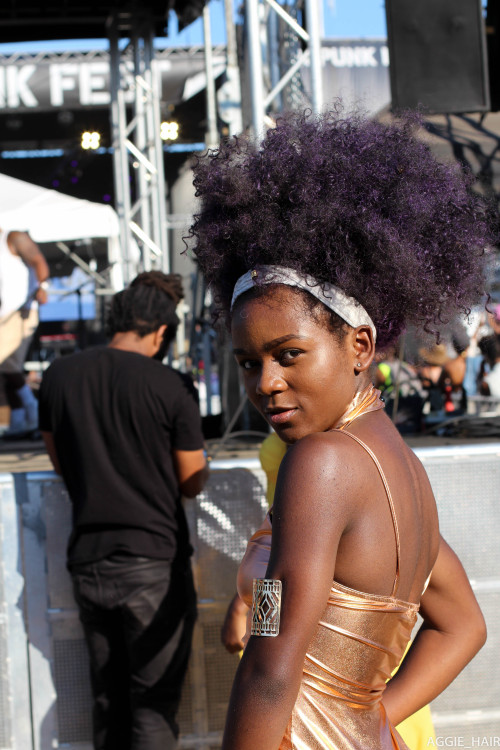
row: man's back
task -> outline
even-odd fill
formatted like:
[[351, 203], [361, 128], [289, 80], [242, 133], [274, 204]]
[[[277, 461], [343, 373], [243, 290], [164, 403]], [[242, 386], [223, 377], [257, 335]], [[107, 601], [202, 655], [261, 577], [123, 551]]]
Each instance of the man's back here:
[[180, 374], [143, 355], [110, 347], [101, 347], [57, 360], [45, 374], [40, 395], [40, 428], [52, 433], [61, 468], [74, 508], [74, 529], [69, 548], [69, 563], [92, 561], [117, 551], [163, 559], [173, 559], [177, 552], [183, 556], [189, 554], [187, 531], [173, 459], [173, 450], [197, 450], [202, 448], [199, 413], [191, 389]]

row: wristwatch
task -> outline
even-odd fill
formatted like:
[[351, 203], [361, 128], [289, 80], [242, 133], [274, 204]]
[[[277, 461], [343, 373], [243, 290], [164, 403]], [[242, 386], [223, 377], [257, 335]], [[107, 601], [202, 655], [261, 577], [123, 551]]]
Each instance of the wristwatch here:
[[39, 283], [38, 288], [46, 291], [47, 290], [49, 289], [49, 283], [47, 279]]

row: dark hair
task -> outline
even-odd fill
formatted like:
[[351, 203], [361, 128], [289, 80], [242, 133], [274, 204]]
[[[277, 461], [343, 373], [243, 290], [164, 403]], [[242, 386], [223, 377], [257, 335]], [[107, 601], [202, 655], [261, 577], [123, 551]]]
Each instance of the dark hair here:
[[378, 344], [383, 347], [395, 340], [410, 322], [435, 332], [456, 311], [467, 313], [483, 291], [483, 257], [485, 245], [494, 240], [484, 199], [471, 191], [472, 178], [459, 172], [459, 166], [438, 163], [426, 145], [413, 136], [419, 120], [413, 114], [389, 125], [355, 115], [343, 116], [340, 104], [335, 111], [317, 117], [307, 113], [284, 116], [267, 133], [261, 145], [244, 138], [231, 139], [196, 163], [194, 185], [202, 203], [189, 234], [195, 238], [193, 251], [213, 293], [218, 312], [229, 321], [229, 308], [234, 285], [239, 276], [262, 263], [281, 265], [335, 284], [365, 307], [378, 329]]
[[459, 327], [455, 326], [452, 331], [451, 341], [454, 349], [457, 354], [461, 354], [467, 350], [470, 345], [470, 340], [468, 334], [463, 326]]
[[163, 325], [167, 325], [165, 342], [174, 340], [179, 320], [175, 312], [178, 302], [184, 297], [181, 276], [177, 274], [165, 274], [160, 271], [150, 271], [139, 274], [128, 287], [114, 296], [111, 302], [108, 312], [106, 331], [110, 337], [119, 332], [135, 331], [141, 338], [157, 330]]
[[478, 341], [478, 346], [482, 354], [487, 360], [492, 367], [499, 358], [500, 360], [500, 337], [498, 334], [486, 335]]

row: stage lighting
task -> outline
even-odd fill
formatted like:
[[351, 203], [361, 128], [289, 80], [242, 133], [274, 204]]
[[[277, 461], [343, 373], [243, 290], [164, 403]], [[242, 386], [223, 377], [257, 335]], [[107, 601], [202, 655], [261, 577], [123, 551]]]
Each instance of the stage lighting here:
[[174, 121], [163, 121], [160, 126], [160, 136], [162, 140], [176, 140], [179, 135], [179, 124]]
[[82, 133], [81, 140], [81, 145], [82, 149], [87, 150], [97, 150], [100, 146], [100, 134], [94, 131], [92, 132], [87, 131]]

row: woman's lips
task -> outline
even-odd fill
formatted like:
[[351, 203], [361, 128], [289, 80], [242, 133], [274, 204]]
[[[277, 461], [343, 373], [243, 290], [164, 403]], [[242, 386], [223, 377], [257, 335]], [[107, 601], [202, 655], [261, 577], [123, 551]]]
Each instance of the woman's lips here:
[[267, 415], [268, 419], [273, 425], [282, 424], [288, 422], [295, 413], [297, 409], [292, 408], [283, 411], [277, 412], [268, 412]]

